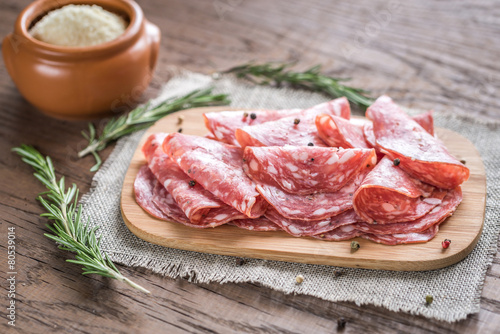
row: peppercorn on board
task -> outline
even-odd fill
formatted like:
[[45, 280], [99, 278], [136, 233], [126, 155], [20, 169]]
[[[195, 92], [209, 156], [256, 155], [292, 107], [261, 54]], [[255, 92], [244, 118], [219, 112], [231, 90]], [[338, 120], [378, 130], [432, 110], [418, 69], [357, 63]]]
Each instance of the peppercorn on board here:
[[[147, 131], [137, 149], [126, 174], [122, 192], [121, 207], [124, 220], [129, 229], [140, 238], [153, 243], [169, 247], [209, 253], [305, 263], [392, 270], [428, 270], [444, 267], [460, 261], [473, 249], [481, 233], [484, 216], [486, 181], [483, 164], [477, 151], [467, 139], [451, 131], [444, 129], [435, 129], [440, 138], [457, 158], [465, 161], [471, 173], [469, 180], [462, 185], [463, 201], [455, 213], [442, 224], [436, 237], [427, 243], [390, 246], [379, 244], [357, 238], [361, 248], [355, 252], [351, 251], [350, 241], [329, 242], [308, 238], [296, 238], [283, 232], [260, 232], [244, 230], [225, 225], [212, 229], [194, 229], [175, 223], [166, 222], [148, 215], [137, 203], [134, 196], [133, 183], [139, 169], [146, 163], [140, 148], [150, 134], [161, 132], [177, 132], [181, 126], [183, 133], [202, 136], [208, 133], [201, 121], [203, 113], [224, 110], [223, 108], [201, 108], [188, 110], [165, 117]], [[450, 247], [444, 251], [440, 243], [445, 239], [453, 240]], [[181, 125], [177, 125], [177, 119], [181, 114], [185, 119]]]

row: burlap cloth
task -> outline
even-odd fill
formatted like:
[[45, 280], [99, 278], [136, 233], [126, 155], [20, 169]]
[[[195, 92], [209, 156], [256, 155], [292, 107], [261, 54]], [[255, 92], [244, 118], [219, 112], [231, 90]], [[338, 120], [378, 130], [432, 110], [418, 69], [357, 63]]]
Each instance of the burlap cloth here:
[[[219, 283], [234, 282], [252, 282], [286, 293], [306, 294], [330, 301], [351, 301], [358, 305], [371, 304], [384, 307], [392, 311], [399, 311], [450, 322], [465, 318], [469, 314], [479, 312], [481, 292], [486, 272], [497, 249], [497, 242], [500, 229], [500, 167], [500, 133], [498, 124], [491, 124], [437, 112], [435, 116], [436, 126], [447, 128], [460, 133], [472, 141], [480, 152], [487, 172], [487, 192], [486, 216], [483, 233], [475, 249], [463, 261], [444, 269], [422, 272], [403, 272], [342, 268], [330, 266], [311, 265], [252, 259], [242, 266], [237, 266], [234, 257], [208, 254], [172, 249], [153, 245], [138, 238], [129, 231], [123, 222], [120, 211], [120, 193], [124, 176], [133, 153], [143, 132], [122, 138], [106, 162], [94, 178], [92, 190], [82, 198], [84, 215], [90, 219], [91, 224], [99, 225], [103, 249], [113, 261], [124, 265], [148, 268], [156, 273], [174, 278], [183, 277], [192, 282], [215, 282]], [[252, 108], [305, 108], [328, 100], [325, 96], [308, 92], [251, 85], [227, 76], [215, 80], [211, 77], [194, 73], [180, 72], [165, 87], [162, 97], [185, 93], [197, 88], [213, 85], [217, 92], [229, 93], [234, 106]], [[428, 293], [434, 296], [434, 301], [430, 306], [425, 305], [425, 297]], [[300, 273], [306, 278], [302, 284], [296, 284], [295, 278]], [[344, 273], [338, 277], [334, 274], [338, 269]]]

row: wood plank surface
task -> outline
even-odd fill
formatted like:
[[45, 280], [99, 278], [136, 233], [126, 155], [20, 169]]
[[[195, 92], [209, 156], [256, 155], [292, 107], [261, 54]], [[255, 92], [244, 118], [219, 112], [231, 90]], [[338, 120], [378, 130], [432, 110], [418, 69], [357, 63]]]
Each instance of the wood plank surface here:
[[[391, 246], [376, 243], [359, 238], [354, 239], [360, 243], [361, 247], [357, 252], [351, 252], [350, 241], [329, 242], [310, 238], [296, 238], [284, 232], [260, 232], [244, 230], [233, 226], [223, 226], [201, 230], [192, 228], [173, 222], [166, 222], [150, 215], [141, 208], [135, 200], [133, 184], [138, 171], [146, 162], [141, 149], [142, 145], [151, 134], [162, 132], [172, 133], [178, 130], [177, 119], [180, 115], [185, 116], [182, 126], [184, 134], [203, 136], [208, 133], [202, 120], [202, 113], [227, 110], [227, 106], [191, 109], [164, 117], [147, 130], [136, 149], [125, 177], [121, 197], [121, 212], [127, 226], [135, 235], [146, 241], [163, 246], [199, 252], [283, 261], [360, 268], [407, 271], [433, 270], [451, 265], [461, 260], [470, 253], [476, 244], [482, 232], [486, 199], [486, 177], [484, 167], [479, 154], [473, 144], [464, 137], [450, 130], [437, 128], [436, 133], [452, 153], [460, 160], [465, 160], [471, 173], [469, 180], [462, 185], [463, 200], [456, 212], [440, 226], [440, 230], [434, 239], [426, 243]], [[453, 240], [453, 246], [443, 252], [441, 243], [445, 238]], [[237, 107], [232, 110], [243, 110]]]
[[[41, 114], [21, 97], [2, 63], [0, 71], [0, 277], [2, 288], [6, 288], [7, 271], [5, 264], [8, 227], [16, 227], [17, 301], [17, 328], [8, 327], [5, 320], [7, 297], [5, 289], [0, 298], [0, 333], [337, 333], [337, 318], [344, 317], [348, 322], [343, 333], [497, 333], [500, 326], [500, 254], [496, 254], [486, 276], [479, 313], [452, 324], [386, 310], [372, 305], [359, 306], [345, 302], [333, 303], [302, 295], [287, 295], [253, 284], [193, 284], [183, 279], [169, 279], [146, 270], [119, 266], [123, 273], [152, 291], [152, 296], [143, 295], [118, 282], [94, 276], [83, 277], [79, 266], [64, 262], [69, 255], [44, 236], [46, 220], [38, 216], [44, 210], [33, 198], [44, 189], [32, 176], [32, 170], [9, 150], [22, 143], [33, 144], [43, 153], [52, 156], [59, 175], [67, 175], [67, 183], [75, 182], [84, 194], [90, 187], [93, 173], [88, 171], [94, 163], [92, 158], [77, 159], [76, 152], [86, 144], [79, 132], [87, 128], [86, 122], [71, 122], [52, 119]], [[160, 56], [153, 82], [140, 100], [123, 98], [131, 105], [157, 95], [160, 85], [169, 79], [169, 66], [177, 66], [204, 73], [227, 68], [252, 60], [264, 61], [275, 60], [297, 61], [297, 68], [302, 69], [321, 63], [325, 71], [334, 75], [353, 78], [352, 85], [370, 90], [375, 97], [385, 92], [405, 107], [449, 111], [487, 120], [500, 120], [500, 65], [498, 61], [500, 26], [498, 3], [494, 1], [416, 1], [412, 2], [373, 0], [348, 1], [254, 0], [138, 0], [147, 18], [159, 26], [162, 32]], [[2, 0], [0, 4], [0, 36], [11, 33], [17, 16], [31, 0]], [[112, 147], [101, 153], [105, 159]], [[95, 124], [102, 128], [103, 122], [97, 119]]]

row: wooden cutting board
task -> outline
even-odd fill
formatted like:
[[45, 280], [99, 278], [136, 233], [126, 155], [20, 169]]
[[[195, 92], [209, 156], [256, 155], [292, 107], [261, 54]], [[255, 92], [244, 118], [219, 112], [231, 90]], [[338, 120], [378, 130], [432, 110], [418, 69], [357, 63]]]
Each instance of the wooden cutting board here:
[[[149, 215], [137, 204], [134, 197], [133, 182], [140, 167], [146, 162], [140, 150], [144, 141], [150, 134], [158, 132], [176, 132], [182, 126], [182, 133], [202, 136], [208, 133], [204, 125], [202, 114], [206, 112], [221, 111], [228, 108], [222, 107], [189, 109], [170, 115], [160, 120], [148, 130], [137, 147], [125, 177], [121, 197], [121, 207], [123, 218], [130, 231], [140, 238], [152, 243], [167, 247], [200, 252], [262, 259], [348, 267], [405, 271], [417, 271], [430, 270], [445, 267], [460, 261], [470, 253], [477, 243], [482, 231], [486, 197], [486, 179], [484, 167], [479, 154], [471, 142], [464, 137], [450, 130], [437, 128], [436, 131], [439, 137], [459, 160], [464, 160], [471, 172], [469, 180], [462, 185], [463, 200], [454, 215], [441, 225], [439, 233], [431, 242], [419, 244], [388, 246], [357, 238], [362, 248], [355, 252], [351, 252], [350, 241], [333, 242], [319, 240], [307, 237], [299, 238], [291, 236], [284, 232], [254, 232], [231, 226], [223, 226], [203, 230], [186, 227], [178, 223], [163, 221]], [[441, 245], [443, 239], [449, 239], [453, 242], [448, 249], [444, 250]], [[177, 125], [179, 116], [184, 116], [182, 125]]]

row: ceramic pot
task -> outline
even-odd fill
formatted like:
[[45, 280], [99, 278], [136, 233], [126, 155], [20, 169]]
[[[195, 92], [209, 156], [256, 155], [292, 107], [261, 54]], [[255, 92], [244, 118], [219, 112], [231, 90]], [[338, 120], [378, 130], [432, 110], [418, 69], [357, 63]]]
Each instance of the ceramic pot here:
[[[160, 31], [157, 26], [147, 21], [137, 3], [129, 0], [39, 0], [32, 3], [21, 12], [15, 24], [14, 31], [5, 38], [2, 45], [4, 61], [9, 74], [23, 96], [32, 104], [43, 112], [52, 116], [68, 119], [88, 119], [123, 110], [123, 105], [137, 99], [150, 83], [158, 54], [160, 39]], [[99, 45], [84, 47], [63, 47], [42, 42], [33, 38], [28, 32], [31, 26], [48, 12], [68, 4], [96, 4], [109, 11], [121, 15], [128, 23], [125, 32], [116, 39]]]

